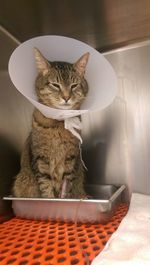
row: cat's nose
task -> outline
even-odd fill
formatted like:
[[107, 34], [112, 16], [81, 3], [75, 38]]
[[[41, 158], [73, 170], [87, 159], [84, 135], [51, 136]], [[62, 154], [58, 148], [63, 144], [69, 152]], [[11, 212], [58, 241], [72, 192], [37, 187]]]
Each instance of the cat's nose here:
[[61, 97], [65, 100], [66, 104], [70, 98], [70, 95], [63, 95], [63, 97]]

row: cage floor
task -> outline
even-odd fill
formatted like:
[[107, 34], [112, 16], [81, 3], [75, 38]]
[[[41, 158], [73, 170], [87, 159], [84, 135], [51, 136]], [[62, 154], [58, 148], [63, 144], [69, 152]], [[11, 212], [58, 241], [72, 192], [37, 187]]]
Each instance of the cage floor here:
[[121, 204], [116, 211], [110, 222], [104, 225], [100, 224], [83, 224], [63, 223], [47, 221], [41, 221], [29, 220], [14, 218], [5, 222], [0, 225], [0, 264], [3, 265], [52, 265], [89, 265], [94, 258], [104, 247], [111, 235], [118, 227], [122, 219], [127, 212], [128, 208], [127, 204]]

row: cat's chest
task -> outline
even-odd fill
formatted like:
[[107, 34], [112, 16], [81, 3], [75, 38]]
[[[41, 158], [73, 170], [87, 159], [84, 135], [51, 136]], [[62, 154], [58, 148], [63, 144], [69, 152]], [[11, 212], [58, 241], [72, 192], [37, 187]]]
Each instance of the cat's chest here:
[[64, 128], [64, 123], [56, 123], [49, 126], [45, 126], [36, 122], [33, 122], [32, 133], [34, 140], [36, 140], [38, 145], [47, 145], [47, 147], [50, 145], [54, 147], [58, 145], [64, 145], [68, 142], [73, 145], [78, 144], [78, 139], [68, 130]]
[[55, 154], [61, 150], [62, 153], [67, 152], [67, 150], [70, 150], [75, 148], [79, 146], [79, 140], [68, 130], [64, 128], [64, 122], [46, 118], [38, 111], [35, 111], [33, 116], [32, 129], [32, 145], [35, 152], [35, 150], [39, 153], [43, 152], [48, 154], [49, 152], [53, 152], [53, 149]]
[[36, 127], [37, 128], [33, 128], [32, 133], [32, 150], [35, 156], [40, 156], [49, 157], [47, 158], [51, 160], [49, 161], [55, 161], [55, 163], [59, 163], [65, 161], [65, 158], [70, 155], [70, 153], [74, 155], [79, 153], [79, 143], [77, 138], [64, 128], [63, 129], [58, 127], [56, 128], [40, 128], [40, 129]]

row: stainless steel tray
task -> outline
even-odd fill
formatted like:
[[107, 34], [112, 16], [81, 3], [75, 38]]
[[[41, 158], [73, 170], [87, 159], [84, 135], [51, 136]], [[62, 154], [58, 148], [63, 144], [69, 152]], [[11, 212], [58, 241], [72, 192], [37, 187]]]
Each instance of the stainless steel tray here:
[[56, 199], [34, 198], [15, 198], [10, 196], [2, 198], [5, 200], [12, 200], [12, 206], [14, 213], [17, 217], [39, 220], [50, 220], [70, 222], [93, 223], [104, 223], [108, 221], [111, 217], [113, 213], [115, 207], [121, 200], [122, 193], [125, 189], [125, 186], [123, 185], [120, 187], [116, 187], [112, 185], [89, 185], [85, 187], [87, 191], [94, 199], [82, 199], [84, 200], [76, 199]]

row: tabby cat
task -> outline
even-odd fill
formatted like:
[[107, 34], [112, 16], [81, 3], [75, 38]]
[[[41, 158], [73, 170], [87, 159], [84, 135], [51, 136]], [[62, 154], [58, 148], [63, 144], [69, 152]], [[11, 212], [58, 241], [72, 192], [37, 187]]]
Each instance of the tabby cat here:
[[[64, 128], [64, 121], [60, 121], [45, 117], [39, 110], [35, 109], [33, 114], [32, 129], [30, 134], [25, 144], [21, 159], [21, 169], [19, 173], [15, 178], [14, 184], [12, 190], [13, 196], [18, 197], [32, 197], [55, 198], [80, 198], [85, 196], [84, 185], [84, 170], [80, 155], [79, 140], [69, 131]], [[73, 64], [65, 62], [48, 62], [37, 48], [35, 48], [35, 57], [38, 73], [35, 83], [36, 92], [39, 102], [53, 108], [66, 110], [71, 109], [79, 109], [88, 92], [88, 84], [84, 77], [85, 71], [89, 56], [89, 53], [84, 54], [78, 61]]]

